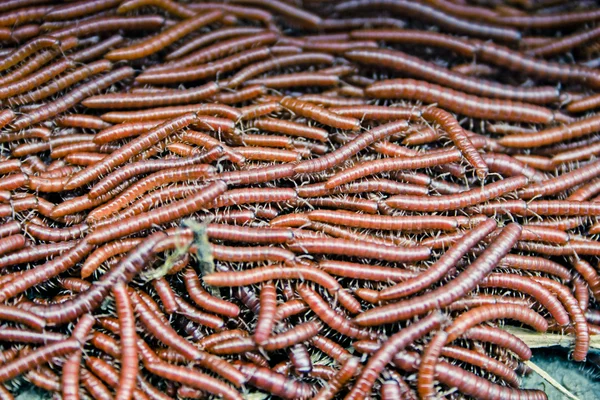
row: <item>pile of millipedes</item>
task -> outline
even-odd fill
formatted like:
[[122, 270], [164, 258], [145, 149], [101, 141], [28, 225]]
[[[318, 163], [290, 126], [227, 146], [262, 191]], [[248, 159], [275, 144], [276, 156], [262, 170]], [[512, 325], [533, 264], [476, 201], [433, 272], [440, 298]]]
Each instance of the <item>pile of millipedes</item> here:
[[546, 399], [544, 392], [520, 388], [520, 376], [533, 352], [510, 326], [567, 336], [575, 361], [585, 361], [592, 336], [600, 332], [600, 240], [600, 160], [600, 93], [600, 9], [591, 1], [350, 0], [334, 1], [235, 0], [224, 2], [153, 0], [94, 0], [60, 3], [41, 0], [0, 1], [0, 383], [1, 399], [10, 399], [26, 382], [67, 399], [161, 400], [170, 398], [401, 399], [421, 398]]

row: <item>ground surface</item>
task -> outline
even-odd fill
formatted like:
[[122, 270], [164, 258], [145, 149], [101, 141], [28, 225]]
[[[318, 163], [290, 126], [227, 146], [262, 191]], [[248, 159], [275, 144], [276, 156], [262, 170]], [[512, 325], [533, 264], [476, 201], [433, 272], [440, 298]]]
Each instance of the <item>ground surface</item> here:
[[[585, 364], [572, 362], [566, 360], [567, 355], [564, 351], [551, 349], [539, 349], [534, 351], [534, 356], [531, 360], [547, 372], [570, 391], [582, 400], [591, 400], [600, 399], [600, 368], [595, 366], [590, 362], [586, 362]], [[523, 379], [523, 383], [522, 387], [529, 388], [534, 388], [544, 390], [548, 395], [549, 400], [560, 400], [565, 399], [565, 396], [546, 382], [538, 374], [532, 373]]]

